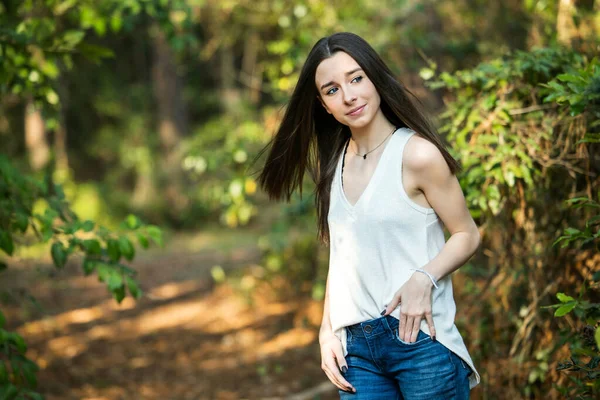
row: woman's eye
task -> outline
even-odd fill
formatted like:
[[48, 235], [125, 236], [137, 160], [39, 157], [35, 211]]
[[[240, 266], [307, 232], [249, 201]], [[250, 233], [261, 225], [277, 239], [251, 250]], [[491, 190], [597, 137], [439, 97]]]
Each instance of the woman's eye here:
[[[356, 82], [356, 83], [360, 82], [363, 78], [362, 76], [358, 76], [354, 78], [353, 78], [351, 82]], [[330, 90], [325, 93], [328, 95], [329, 95], [333, 94], [337, 92], [337, 88], [331, 88]]]

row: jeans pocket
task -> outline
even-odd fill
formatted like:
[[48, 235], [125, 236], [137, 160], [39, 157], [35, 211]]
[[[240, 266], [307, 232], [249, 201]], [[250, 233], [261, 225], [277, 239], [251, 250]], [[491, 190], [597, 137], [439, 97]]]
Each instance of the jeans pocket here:
[[466, 371], [467, 371], [467, 377], [471, 375], [473, 372], [473, 371], [466, 361], [465, 361], [459, 356], [455, 353], [453, 351], [451, 355], [455, 360], [457, 360], [461, 367]]
[[469, 365], [460, 357], [458, 357], [463, 368], [467, 370], [468, 372], [467, 376], [471, 376], [469, 375], [473, 374], [473, 371]]
[[407, 342], [403, 340], [399, 337], [399, 333], [397, 328], [395, 329], [394, 330], [394, 335], [396, 340], [401, 344], [407, 346], [414, 346], [425, 343], [426, 342], [431, 341], [431, 337], [421, 330], [419, 330], [417, 337], [415, 342]]

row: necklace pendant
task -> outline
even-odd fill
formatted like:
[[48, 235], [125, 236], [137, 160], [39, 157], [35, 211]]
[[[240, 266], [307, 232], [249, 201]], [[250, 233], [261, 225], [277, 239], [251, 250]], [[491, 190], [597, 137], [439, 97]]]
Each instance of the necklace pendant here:
[[365, 161], [367, 156], [366, 153], [363, 157], [364, 160], [365, 158]]

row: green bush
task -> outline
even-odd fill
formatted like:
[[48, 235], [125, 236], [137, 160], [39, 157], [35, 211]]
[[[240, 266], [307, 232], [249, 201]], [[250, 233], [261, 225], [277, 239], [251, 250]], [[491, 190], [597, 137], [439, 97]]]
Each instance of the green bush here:
[[[22, 174], [14, 168], [7, 158], [0, 154], [0, 248], [6, 256], [12, 256], [16, 249], [16, 243], [27, 241], [31, 243], [50, 243], [50, 251], [54, 266], [59, 269], [64, 267], [70, 257], [79, 254], [83, 256], [81, 263], [84, 275], [95, 274], [119, 304], [128, 293], [136, 300], [143, 295], [136, 278], [136, 271], [124, 263], [134, 260], [136, 251], [134, 243], [146, 249], [152, 241], [162, 246], [162, 231], [156, 226], [143, 224], [136, 216], [130, 215], [123, 221], [117, 231], [112, 231], [89, 220], [81, 220], [72, 210], [66, 200], [62, 187], [53, 183], [50, 179], [42, 182]], [[43, 397], [35, 392], [37, 364], [26, 357], [26, 342], [19, 334], [5, 330], [5, 318], [0, 310], [0, 399], [39, 399]], [[8, 268], [7, 262], [0, 260], [0, 271]]]

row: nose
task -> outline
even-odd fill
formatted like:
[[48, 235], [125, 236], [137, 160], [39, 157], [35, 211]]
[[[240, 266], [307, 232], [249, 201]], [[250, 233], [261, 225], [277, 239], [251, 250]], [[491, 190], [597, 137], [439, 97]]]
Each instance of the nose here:
[[355, 102], [357, 98], [355, 94], [353, 92], [348, 86], [344, 91], [344, 100], [347, 104], [351, 104]]

